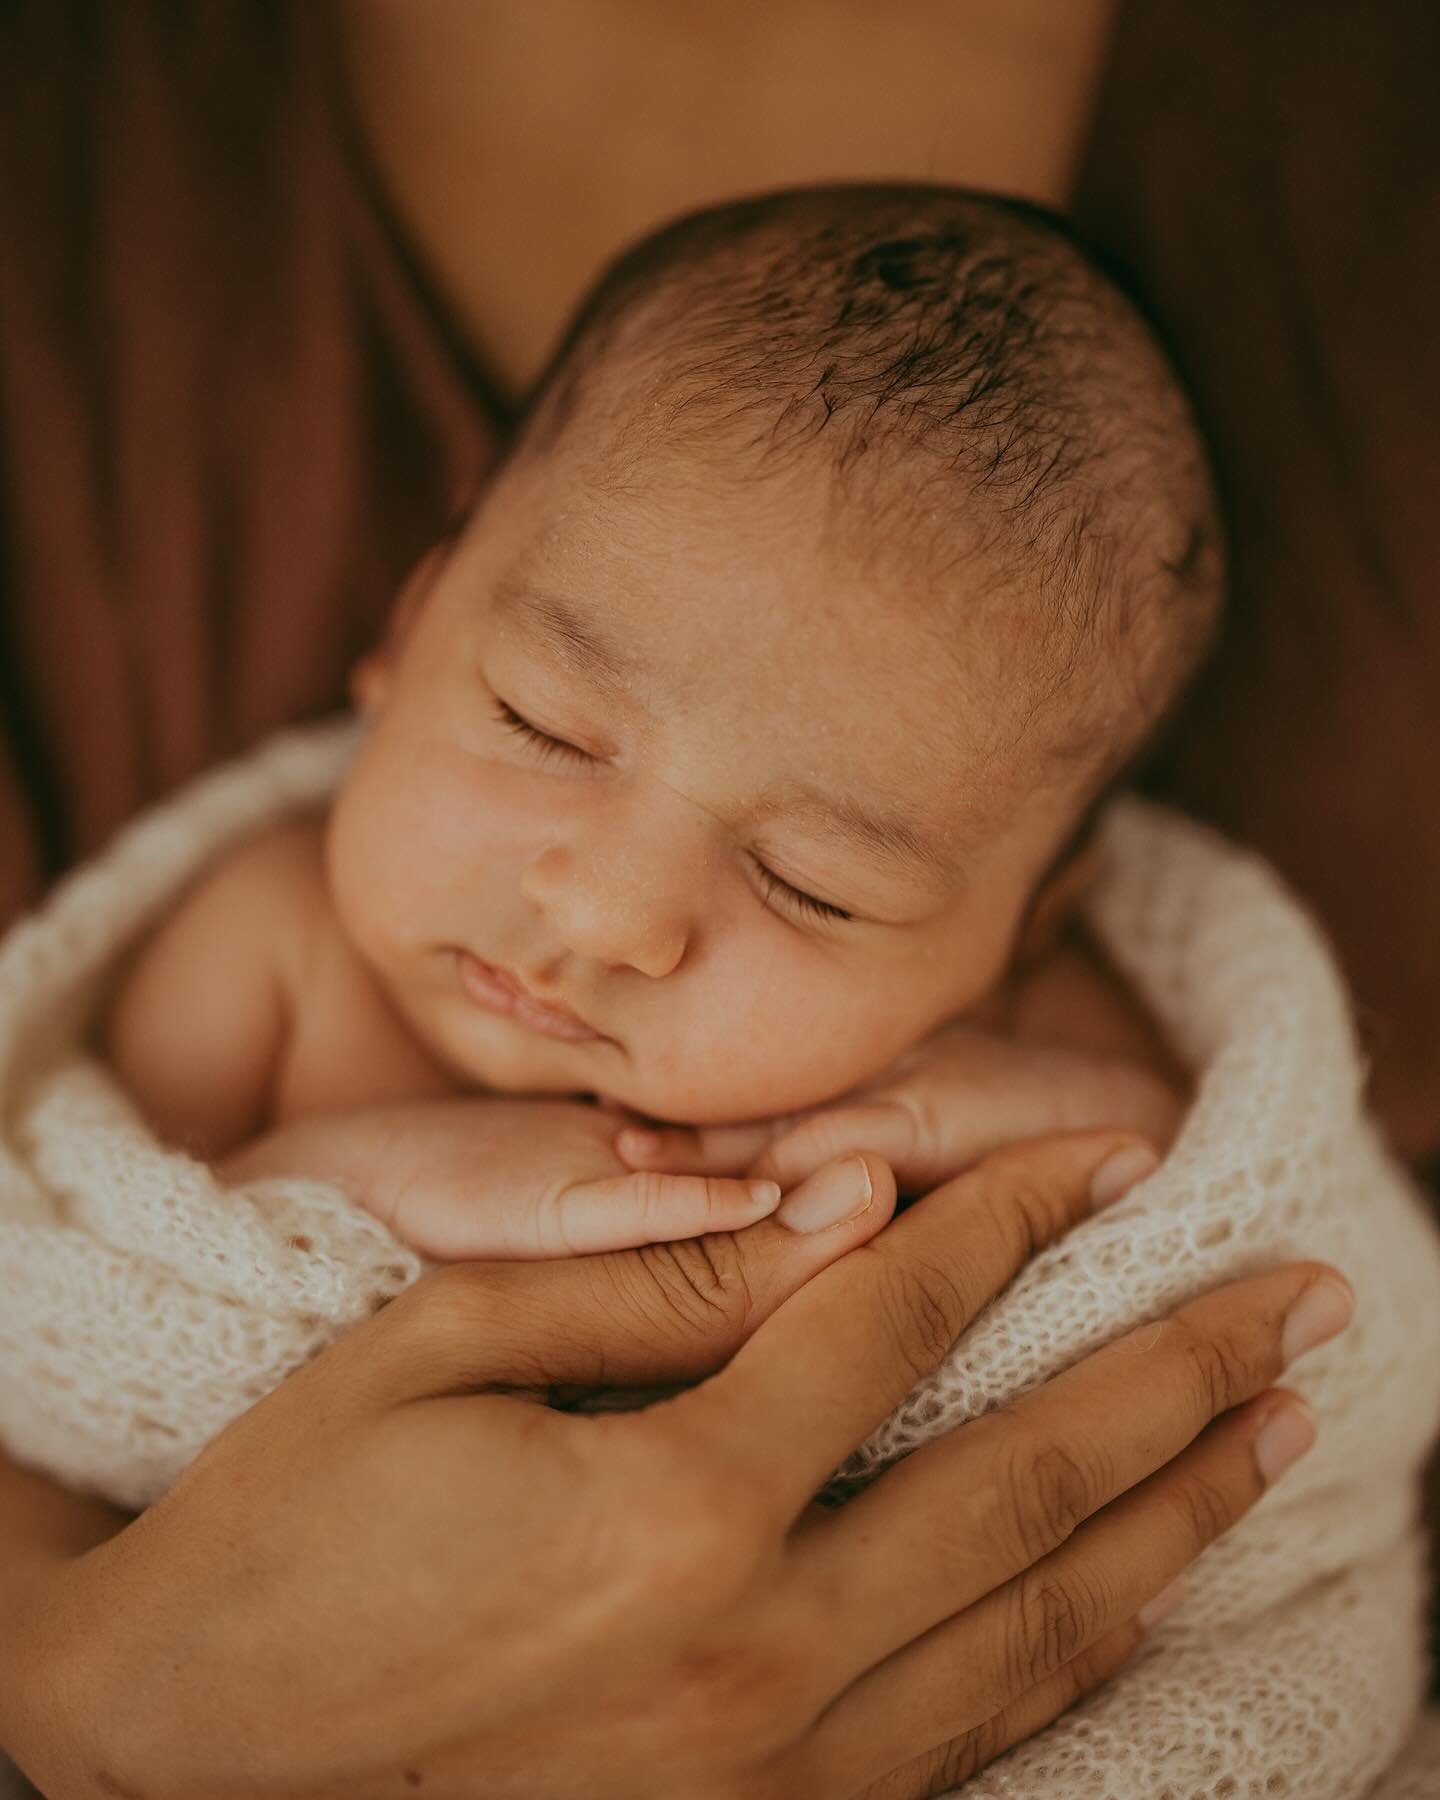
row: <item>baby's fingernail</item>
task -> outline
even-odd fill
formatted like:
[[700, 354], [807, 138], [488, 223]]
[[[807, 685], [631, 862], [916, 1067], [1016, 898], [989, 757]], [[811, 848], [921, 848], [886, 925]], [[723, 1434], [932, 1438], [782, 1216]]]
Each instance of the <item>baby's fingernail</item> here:
[[851, 1158], [840, 1164], [821, 1170], [789, 1195], [780, 1206], [776, 1217], [787, 1228], [798, 1233], [813, 1233], [851, 1220], [867, 1210], [873, 1199], [874, 1190], [867, 1166], [861, 1158]]
[[1156, 1595], [1137, 1613], [1137, 1619], [1142, 1629], [1149, 1631], [1176, 1609], [1184, 1597], [1186, 1590], [1186, 1579], [1183, 1575], [1178, 1577]]
[[1281, 1349], [1283, 1364], [1287, 1367], [1302, 1355], [1341, 1332], [1349, 1323], [1354, 1311], [1354, 1296], [1348, 1285], [1331, 1276], [1322, 1276], [1311, 1283], [1292, 1306], [1285, 1322]]
[[1314, 1445], [1317, 1435], [1317, 1427], [1313, 1413], [1307, 1403], [1298, 1395], [1290, 1398], [1267, 1419], [1255, 1438], [1254, 1453], [1262, 1477], [1268, 1486], [1276, 1481]]
[[1100, 1167], [1092, 1178], [1091, 1193], [1093, 1210], [1100, 1210], [1119, 1201], [1139, 1183], [1153, 1173], [1159, 1165], [1159, 1158], [1148, 1146], [1132, 1145], [1116, 1151]]
[[781, 1190], [778, 1183], [766, 1180], [752, 1181], [747, 1184], [749, 1192], [758, 1212], [768, 1214], [774, 1210], [780, 1198]]
[[657, 1132], [638, 1129], [627, 1129], [618, 1134], [617, 1147], [621, 1155], [642, 1159], [656, 1156], [662, 1148], [662, 1140]]

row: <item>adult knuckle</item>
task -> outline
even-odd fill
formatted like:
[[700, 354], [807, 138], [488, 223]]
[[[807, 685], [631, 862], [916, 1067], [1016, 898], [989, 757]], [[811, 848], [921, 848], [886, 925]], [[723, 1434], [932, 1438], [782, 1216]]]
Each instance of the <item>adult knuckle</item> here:
[[1063, 1543], [1091, 1513], [1106, 1485], [1102, 1451], [1093, 1446], [1082, 1449], [1072, 1444], [1053, 1442], [1034, 1444], [1028, 1476], [1028, 1499], [1052, 1544]]
[[880, 1296], [881, 1314], [888, 1322], [896, 1353], [916, 1381], [933, 1371], [957, 1341], [969, 1317], [968, 1299], [954, 1271], [937, 1262], [914, 1260], [889, 1265]]
[[722, 1233], [645, 1246], [636, 1252], [637, 1264], [646, 1279], [646, 1292], [672, 1324], [687, 1333], [697, 1330], [708, 1332], [723, 1325], [738, 1329], [754, 1305], [743, 1256], [731, 1235]]
[[1219, 1538], [1236, 1520], [1237, 1508], [1230, 1494], [1217, 1483], [1198, 1474], [1192, 1474], [1178, 1486], [1173, 1502], [1179, 1514], [1180, 1527], [1186, 1545], [1198, 1551]]
[[1243, 1332], [1201, 1324], [1182, 1316], [1172, 1322], [1172, 1333], [1179, 1335], [1178, 1347], [1187, 1378], [1209, 1417], [1225, 1412], [1265, 1384], [1266, 1372], [1263, 1361]]
[[1014, 1267], [1024, 1266], [1059, 1235], [1067, 1220], [1063, 1194], [1035, 1169], [1026, 1147], [1017, 1146], [994, 1153], [980, 1164], [974, 1175], [983, 1195], [985, 1213], [1002, 1242], [1007, 1245]]
[[1094, 1578], [1073, 1567], [1062, 1576], [1035, 1570], [1020, 1580], [1020, 1627], [1027, 1646], [1026, 1662], [1032, 1685], [1070, 1663], [1093, 1640], [1102, 1618], [1106, 1598]]
[[1106, 1474], [1098, 1447], [1083, 1454], [1071, 1445], [1037, 1439], [1033, 1428], [1011, 1414], [992, 1414], [986, 1422], [998, 1443], [990, 1459], [986, 1532], [995, 1554], [1012, 1567], [1028, 1567], [1066, 1541], [1095, 1507], [1097, 1494], [1106, 1490]]

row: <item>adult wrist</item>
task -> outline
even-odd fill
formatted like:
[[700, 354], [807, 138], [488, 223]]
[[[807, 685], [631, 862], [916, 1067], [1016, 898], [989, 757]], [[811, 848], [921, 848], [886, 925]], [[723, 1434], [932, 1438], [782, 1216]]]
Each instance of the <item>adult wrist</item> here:
[[51, 1800], [90, 1800], [90, 1790], [78, 1783], [86, 1744], [99, 1713], [99, 1686], [85, 1673], [83, 1651], [93, 1634], [79, 1627], [88, 1555], [126, 1525], [128, 1517], [98, 1500], [75, 1496], [36, 1473], [16, 1467], [0, 1456], [0, 1746]]
[[117, 1784], [124, 1782], [125, 1757], [120, 1752], [129, 1727], [115, 1699], [117, 1688], [104, 1672], [120, 1665], [103, 1631], [104, 1606], [88, 1604], [89, 1556], [64, 1558], [32, 1585], [19, 1612], [6, 1620], [3, 1659], [0, 1663], [0, 1744], [47, 1800], [97, 1800], [122, 1788], [103, 1784], [106, 1774]]

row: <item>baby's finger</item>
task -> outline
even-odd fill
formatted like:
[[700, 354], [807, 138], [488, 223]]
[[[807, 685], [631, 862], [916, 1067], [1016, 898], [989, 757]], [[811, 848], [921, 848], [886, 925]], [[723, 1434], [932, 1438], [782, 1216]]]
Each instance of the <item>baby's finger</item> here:
[[730, 1126], [696, 1127], [629, 1127], [618, 1132], [613, 1145], [618, 1156], [631, 1168], [697, 1175], [744, 1175], [779, 1130], [787, 1129], [792, 1121], [785, 1119]]
[[774, 1179], [787, 1191], [835, 1159], [856, 1152], [871, 1150], [888, 1161], [902, 1186], [926, 1177], [917, 1155], [917, 1126], [910, 1114], [894, 1102], [877, 1102], [818, 1111], [778, 1138], [747, 1168], [752, 1176]]
[[645, 1171], [576, 1183], [548, 1191], [527, 1218], [526, 1241], [511, 1252], [519, 1258], [552, 1258], [628, 1249], [650, 1244], [678, 1241], [712, 1233], [739, 1231], [774, 1212], [781, 1198], [778, 1183], [761, 1180], [740, 1180]]

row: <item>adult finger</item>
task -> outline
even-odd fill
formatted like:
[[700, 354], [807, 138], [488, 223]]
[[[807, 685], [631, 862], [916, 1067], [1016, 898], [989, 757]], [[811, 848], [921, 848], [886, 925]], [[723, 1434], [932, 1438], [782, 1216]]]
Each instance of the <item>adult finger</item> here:
[[[701, 1388], [676, 1399], [667, 1412], [673, 1428], [707, 1438], [728, 1466], [751, 1479], [794, 1515], [833, 1470], [943, 1357], [976, 1315], [1038, 1251], [1092, 1209], [1092, 1182], [1104, 1180], [1105, 1164], [1143, 1149], [1132, 1136], [1113, 1132], [1055, 1139], [1006, 1149], [918, 1202], [885, 1232], [803, 1289], [741, 1349], [727, 1368]], [[781, 1207], [781, 1219], [797, 1202], [790, 1195]]]
[[330, 1348], [329, 1358], [350, 1360], [358, 1405], [496, 1388], [643, 1386], [695, 1380], [720, 1367], [762, 1322], [820, 1272], [878, 1233], [894, 1212], [895, 1182], [884, 1162], [869, 1158], [822, 1172], [786, 1199], [779, 1214], [745, 1230], [561, 1261], [456, 1263], [433, 1271]]
[[[1119, 1672], [1146, 1640], [1147, 1629], [1133, 1619], [992, 1716], [917, 1756], [913, 1755], [856, 1793], [850, 1771], [843, 1771], [834, 1787], [818, 1787], [814, 1790], [864, 1800], [927, 1800], [956, 1788], [1012, 1747], [1044, 1728]], [[952, 1683], [962, 1687], [964, 1671], [951, 1670]]]
[[1167, 1596], [1196, 1557], [1249, 1511], [1262, 1495], [1315, 1441], [1314, 1417], [1298, 1395], [1275, 1389], [1216, 1421], [1181, 1455], [1096, 1515], [1059, 1548], [867, 1672], [834, 1703], [819, 1730], [819, 1752], [832, 1767], [862, 1766], [868, 1778], [883, 1773], [913, 1750], [965, 1737]]
[[[844, 1637], [843, 1653], [854, 1674], [877, 1663], [1048, 1555], [1087, 1519], [1182, 1452], [1216, 1416], [1266, 1390], [1294, 1357], [1347, 1324], [1354, 1303], [1347, 1284], [1324, 1265], [1306, 1264], [1252, 1277], [1200, 1297], [1165, 1322], [1141, 1327], [995, 1413], [987, 1414], [915, 1454], [796, 1547], [797, 1576], [828, 1596], [855, 1625]], [[1235, 1465], [1253, 1486], [1227, 1489], [1240, 1499], [1259, 1496], [1243, 1457]]]

